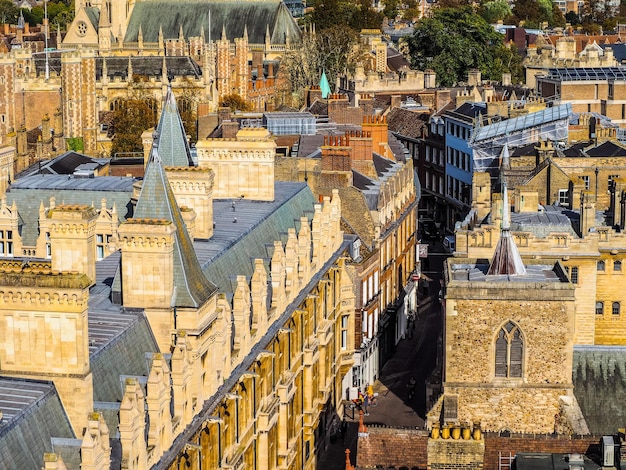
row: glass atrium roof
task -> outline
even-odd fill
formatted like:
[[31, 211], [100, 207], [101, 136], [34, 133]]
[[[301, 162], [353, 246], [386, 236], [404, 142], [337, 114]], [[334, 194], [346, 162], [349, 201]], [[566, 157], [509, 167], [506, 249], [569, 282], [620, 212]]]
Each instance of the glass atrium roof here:
[[502, 121], [476, 129], [471, 143], [474, 143], [517, 132], [527, 129], [543, 125], [551, 122], [568, 119], [572, 111], [571, 104], [567, 103], [562, 105], [547, 108], [543, 110]]
[[620, 80], [626, 80], [626, 67], [596, 67], [594, 68], [552, 68], [548, 69], [546, 78], [549, 79], [562, 81], [601, 80], [615, 79]]

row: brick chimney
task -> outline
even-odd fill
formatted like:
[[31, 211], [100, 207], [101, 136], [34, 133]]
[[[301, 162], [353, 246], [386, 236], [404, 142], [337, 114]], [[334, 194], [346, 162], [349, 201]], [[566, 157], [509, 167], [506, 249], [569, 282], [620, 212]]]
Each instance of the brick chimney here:
[[377, 153], [388, 158], [391, 156], [388, 148], [388, 124], [385, 116], [370, 116], [372, 115], [363, 117], [362, 130], [370, 135], [372, 139], [372, 150]]
[[328, 97], [328, 116], [330, 121], [340, 124], [350, 123], [348, 112], [349, 101], [347, 95], [337, 94], [333, 94]]
[[223, 120], [222, 123], [222, 138], [232, 139], [236, 138], [237, 133], [239, 130], [239, 122], [236, 120]]
[[372, 161], [372, 138], [370, 132], [362, 131], [350, 131], [348, 139], [351, 148], [352, 160], [353, 162], [358, 161]]
[[231, 111], [229, 107], [220, 107], [218, 110], [218, 123], [221, 123], [226, 120], [230, 120], [231, 116]]
[[352, 162], [352, 168], [360, 173], [373, 178], [377, 178], [377, 173], [373, 161], [373, 141], [370, 131], [350, 131], [349, 138], [349, 142], [351, 150]]
[[316, 100], [321, 100], [322, 98], [322, 93], [320, 87], [316, 85], [314, 85], [308, 90], [307, 99], [307, 106], [311, 106]]
[[348, 135], [342, 136], [324, 136], [324, 144], [321, 148], [322, 155], [321, 160], [321, 176], [323, 181], [323, 185], [327, 187], [347, 187], [352, 185], [352, 149], [350, 146], [350, 139]]
[[373, 113], [373, 98], [371, 95], [367, 94], [362, 94], [358, 102], [358, 106], [363, 110], [363, 114], [366, 115], [372, 115]]

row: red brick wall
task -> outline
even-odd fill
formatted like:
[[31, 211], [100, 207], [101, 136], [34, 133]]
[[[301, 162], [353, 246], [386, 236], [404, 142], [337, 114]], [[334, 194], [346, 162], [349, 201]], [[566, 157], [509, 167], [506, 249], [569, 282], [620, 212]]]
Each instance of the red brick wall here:
[[378, 464], [384, 468], [392, 466], [397, 468], [402, 467], [426, 469], [427, 463], [427, 451], [428, 433], [425, 431], [409, 429], [381, 428], [370, 426], [368, 430], [369, 436], [365, 438], [359, 438], [356, 462], [357, 468], [375, 468]]
[[[356, 467], [360, 469], [374, 468], [378, 465], [387, 468], [393, 466], [397, 468], [403, 467], [423, 469], [427, 469], [427, 455], [428, 433], [421, 430], [386, 428], [371, 426], [367, 429], [369, 434], [367, 438], [359, 438], [356, 460]], [[510, 437], [501, 437], [497, 434], [488, 433], [483, 436], [485, 441], [485, 455], [483, 465], [484, 470], [497, 470], [499, 462], [499, 453], [506, 455], [514, 455], [519, 452], [538, 452], [566, 454], [571, 453], [589, 454], [590, 452], [597, 453], [600, 436], [578, 436], [574, 437], [547, 435], [523, 435], [515, 434]]]

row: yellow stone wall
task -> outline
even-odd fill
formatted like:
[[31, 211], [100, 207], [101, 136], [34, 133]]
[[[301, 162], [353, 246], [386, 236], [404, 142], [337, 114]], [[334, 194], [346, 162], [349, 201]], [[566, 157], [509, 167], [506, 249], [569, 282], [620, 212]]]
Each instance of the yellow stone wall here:
[[203, 168], [211, 168], [215, 173], [215, 184], [213, 192], [213, 198], [236, 198], [243, 197], [247, 199], [270, 201], [274, 199], [274, 160], [276, 148], [276, 143], [267, 130], [262, 128], [245, 128], [238, 131], [236, 139], [213, 139], [199, 140], [196, 145], [198, 156], [198, 167]]
[[88, 288], [91, 282], [84, 274], [60, 272], [51, 269], [50, 264], [45, 262], [22, 266], [21, 262], [0, 262], [0, 284], [2, 291], [0, 298], [0, 337], [4, 338], [0, 345], [0, 375], [46, 380], [53, 380], [69, 416], [74, 431], [80, 436], [87, 422], [87, 410], [93, 409], [93, 389], [89, 361], [87, 314]]
[[[505, 281], [475, 282], [451, 280], [446, 281], [444, 358], [445, 362], [444, 396], [455, 396], [458, 400], [458, 423], [479, 423], [482, 430], [499, 431], [505, 428], [515, 432], [554, 432], [554, 416], [559, 412], [559, 397], [571, 393], [573, 342], [575, 315], [574, 287], [570, 283]], [[522, 363], [522, 377], [495, 377], [495, 342], [499, 331], [509, 321], [518, 326], [523, 334], [524, 351]]]

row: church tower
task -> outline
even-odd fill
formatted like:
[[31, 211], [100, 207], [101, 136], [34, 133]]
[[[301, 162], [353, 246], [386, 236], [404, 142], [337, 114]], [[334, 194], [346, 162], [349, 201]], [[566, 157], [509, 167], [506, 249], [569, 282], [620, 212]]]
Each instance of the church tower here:
[[450, 258], [445, 269], [445, 336], [443, 394], [428, 414], [429, 425], [463, 425], [467, 423], [479, 425], [484, 431], [550, 434], [589, 434], [588, 429], [573, 393], [572, 373], [575, 320], [575, 290], [562, 265], [543, 262], [523, 263], [509, 229], [508, 200], [505, 186], [503, 198], [502, 233], [491, 262], [464, 259], [458, 262]]

